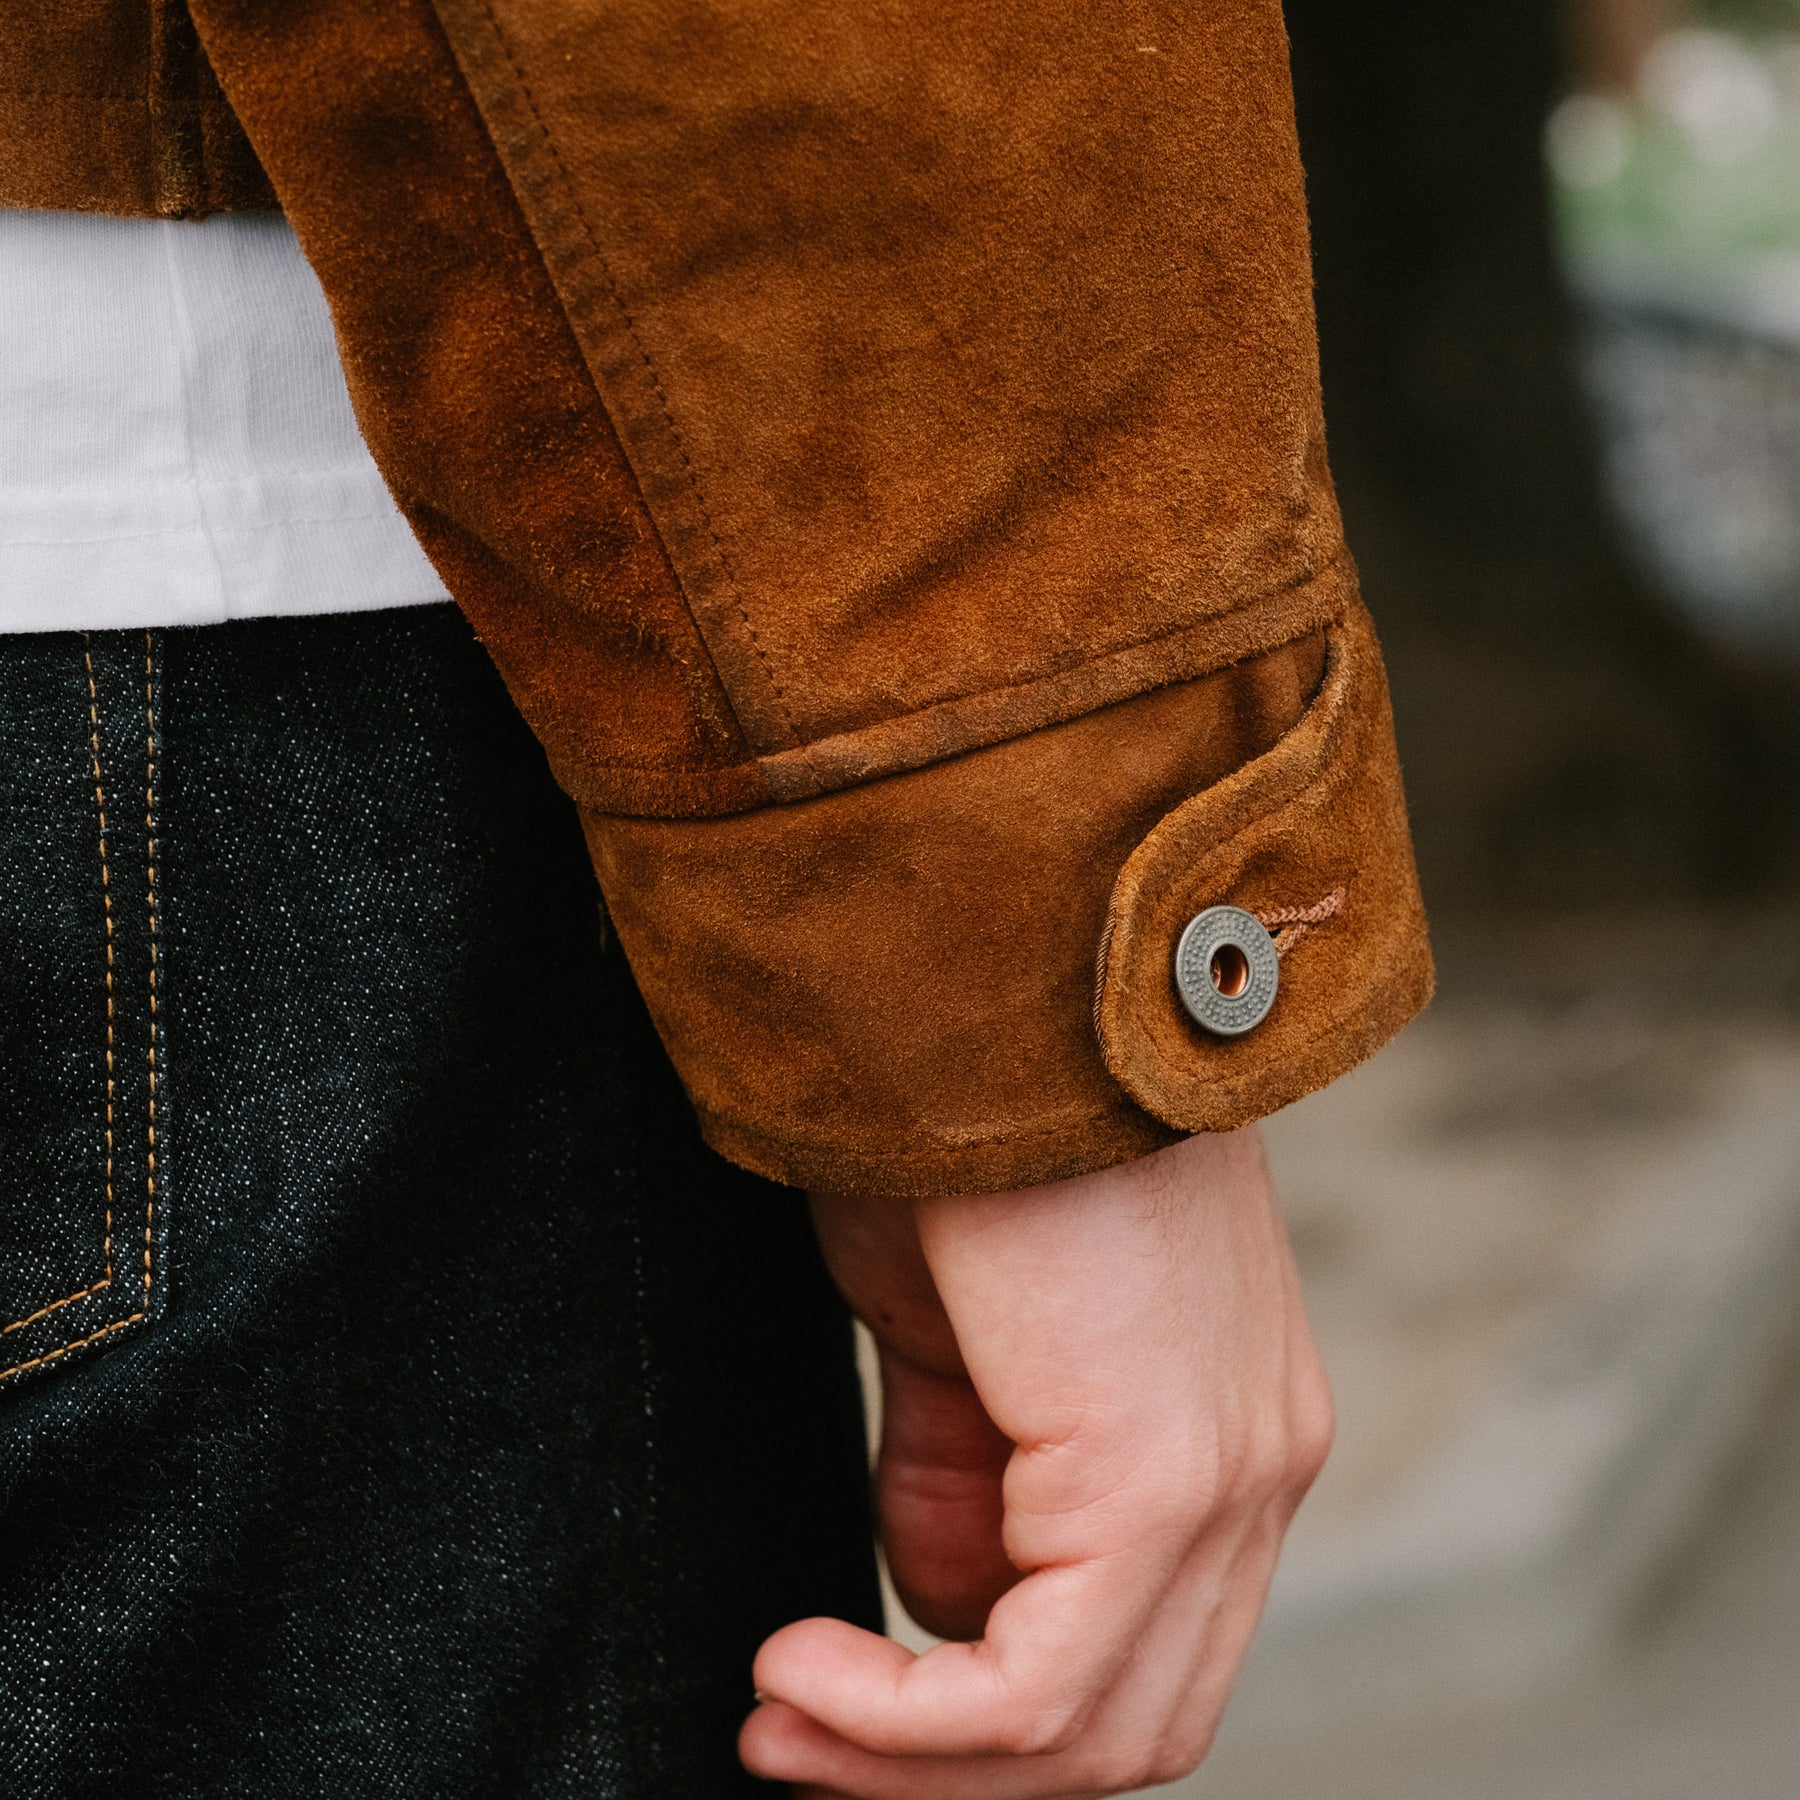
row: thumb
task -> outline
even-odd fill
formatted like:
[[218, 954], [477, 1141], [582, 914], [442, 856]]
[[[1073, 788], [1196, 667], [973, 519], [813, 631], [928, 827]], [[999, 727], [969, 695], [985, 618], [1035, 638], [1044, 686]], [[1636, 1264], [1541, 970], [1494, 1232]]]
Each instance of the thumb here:
[[945, 1639], [979, 1639], [993, 1603], [1021, 1578], [1002, 1546], [1003, 1476], [1014, 1446], [989, 1419], [968, 1379], [932, 1374], [883, 1350], [881, 1357], [883, 1388], [882, 1440], [877, 1470], [877, 1499], [882, 1541], [895, 1587], [909, 1614], [925, 1629]]

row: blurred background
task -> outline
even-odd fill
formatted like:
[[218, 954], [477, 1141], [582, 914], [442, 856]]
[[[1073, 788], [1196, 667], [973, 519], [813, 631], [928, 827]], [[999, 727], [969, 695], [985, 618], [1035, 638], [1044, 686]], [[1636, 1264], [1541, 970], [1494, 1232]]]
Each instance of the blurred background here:
[[1212, 1762], [1178, 1794], [1225, 1800], [1794, 1800], [1800, 1765], [1800, 0], [1286, 0], [1313, 216], [1328, 425], [1349, 534], [1384, 643], [1442, 987], [1430, 1013], [1360, 1071], [1270, 1122], [1267, 1135], [1340, 1409], [1339, 1449], [1297, 1522], [1258, 1643]]
[[1287, 0], [1315, 234], [1328, 424], [1348, 527], [1384, 641], [1443, 988], [1432, 1013], [1362, 1071], [1272, 1122], [1269, 1137], [1341, 1408], [1340, 1451], [1301, 1517], [1254, 1660], [1212, 1765], [1181, 1791], [1222, 1800], [1793, 1800], [1800, 1765], [1800, 0]]

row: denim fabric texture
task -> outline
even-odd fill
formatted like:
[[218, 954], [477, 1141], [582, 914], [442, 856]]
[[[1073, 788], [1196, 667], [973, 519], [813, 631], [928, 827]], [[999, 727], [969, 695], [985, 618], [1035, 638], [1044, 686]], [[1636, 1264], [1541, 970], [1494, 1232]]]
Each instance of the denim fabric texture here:
[[733, 1169], [705, 1150], [617, 950], [608, 950], [577, 822], [470, 631], [448, 607], [319, 619], [0, 639], [0, 1076], [0, 1793], [12, 1800], [107, 1796], [680, 1798], [759, 1794], [732, 1754], [756, 1644], [781, 1622], [819, 1612], [877, 1623], [861, 1421], [845, 1314], [822, 1270], [799, 1197]]

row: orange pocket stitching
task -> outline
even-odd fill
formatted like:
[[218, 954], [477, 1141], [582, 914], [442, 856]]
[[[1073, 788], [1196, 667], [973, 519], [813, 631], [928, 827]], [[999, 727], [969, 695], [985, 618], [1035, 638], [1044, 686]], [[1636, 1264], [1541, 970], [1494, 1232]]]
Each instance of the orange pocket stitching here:
[[158, 1012], [159, 913], [156, 880], [156, 755], [157, 749], [154, 674], [154, 643], [152, 633], [145, 631], [146, 789], [147, 898], [149, 942], [149, 1014], [147, 1160], [146, 1174], [147, 1192], [144, 1237], [144, 1314], [148, 1311], [153, 1275], [153, 1236], [156, 1196], [159, 1017]]
[[[90, 1333], [1, 1371], [0, 1382], [57, 1359], [147, 1318], [152, 1283], [155, 1194], [158, 1060], [158, 913], [156, 884], [155, 793], [156, 747], [153, 634], [146, 630], [146, 828], [150, 954], [149, 988], [150, 1014], [147, 1186], [144, 1243], [144, 1302], [141, 1308]], [[116, 1073], [115, 940], [95, 672], [90, 647], [83, 652], [90, 700], [90, 740], [97, 807], [106, 936], [107, 1048], [105, 1192], [105, 1276], [99, 1281], [0, 1328], [0, 1337], [21, 1329], [62, 1308], [110, 1288], [113, 1282], [112, 1241], [113, 1230]]]

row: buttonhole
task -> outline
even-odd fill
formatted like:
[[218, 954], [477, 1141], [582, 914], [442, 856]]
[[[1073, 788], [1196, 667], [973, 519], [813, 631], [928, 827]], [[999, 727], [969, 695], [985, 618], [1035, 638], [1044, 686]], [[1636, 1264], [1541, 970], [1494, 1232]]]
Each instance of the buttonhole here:
[[1233, 944], [1223, 944], [1215, 951], [1211, 960], [1210, 971], [1212, 983], [1220, 994], [1229, 999], [1240, 997], [1249, 985], [1250, 975], [1248, 960], [1243, 950]]

